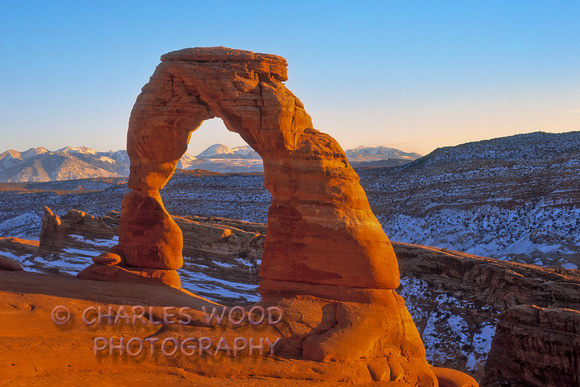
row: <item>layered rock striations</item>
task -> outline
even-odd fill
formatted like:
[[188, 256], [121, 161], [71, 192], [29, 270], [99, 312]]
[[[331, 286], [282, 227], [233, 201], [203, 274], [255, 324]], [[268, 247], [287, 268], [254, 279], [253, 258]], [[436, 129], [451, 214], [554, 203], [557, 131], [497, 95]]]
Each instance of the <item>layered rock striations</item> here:
[[483, 386], [505, 385], [514, 387], [521, 386], [541, 386], [552, 387], [580, 385], [580, 365], [579, 361], [580, 351], [580, 311], [571, 309], [543, 308], [532, 305], [519, 305], [509, 309], [506, 313], [502, 314], [498, 324], [486, 367], [486, 374], [482, 382]]

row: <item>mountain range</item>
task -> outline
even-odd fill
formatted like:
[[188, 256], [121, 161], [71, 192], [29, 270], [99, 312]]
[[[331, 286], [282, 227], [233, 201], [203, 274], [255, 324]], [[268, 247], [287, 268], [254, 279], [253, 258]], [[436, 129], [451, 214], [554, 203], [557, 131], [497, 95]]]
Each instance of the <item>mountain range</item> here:
[[[43, 147], [33, 148], [23, 152], [19, 152], [11, 149], [0, 154], [0, 182], [42, 182], [104, 177], [126, 177], [129, 173], [129, 158], [125, 150], [104, 152], [99, 152], [86, 147], [67, 147], [54, 151], [50, 151]], [[232, 148], [222, 144], [214, 144], [196, 156], [186, 154], [179, 160], [177, 168], [188, 170], [200, 169], [216, 172], [263, 172], [262, 159], [250, 146], [240, 146]], [[384, 147], [361, 147], [347, 150], [346, 154], [353, 167], [378, 167], [402, 165], [417, 159], [422, 156], [416, 153], [408, 153], [396, 149]]]

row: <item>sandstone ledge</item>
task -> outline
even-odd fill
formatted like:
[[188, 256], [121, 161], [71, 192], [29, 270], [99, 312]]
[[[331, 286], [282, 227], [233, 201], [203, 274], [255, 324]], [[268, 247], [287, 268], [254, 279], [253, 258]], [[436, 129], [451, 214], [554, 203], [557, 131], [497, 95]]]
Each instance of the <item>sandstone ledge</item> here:
[[[133, 384], [141, 382], [145, 385], [164, 383], [180, 383], [185, 385], [290, 386], [331, 385], [373, 383], [372, 368], [364, 362], [319, 362], [272, 356], [240, 356], [235, 358], [226, 356], [198, 358], [157, 356], [152, 358], [145, 356], [140, 357], [99, 355], [95, 356], [93, 348], [94, 337], [101, 336], [107, 338], [155, 337], [161, 339], [172, 337], [182, 340], [187, 337], [224, 337], [229, 340], [241, 336], [277, 337], [279, 333], [270, 327], [208, 327], [199, 311], [202, 306], [211, 307], [217, 305], [187, 292], [166, 286], [88, 281], [61, 275], [20, 272], [0, 272], [0, 296], [3, 301], [0, 305], [0, 335], [4, 338], [0, 343], [1, 358], [9, 361], [0, 361], [0, 382], [9, 382], [48, 384], [56, 381], [89, 384]], [[150, 321], [161, 320], [164, 306], [186, 306], [192, 309], [193, 322], [188, 326], [151, 325], [131, 326], [121, 325], [90, 327], [82, 323], [80, 316], [86, 308], [100, 305], [116, 308], [122, 305], [129, 309], [134, 305], [152, 306], [152, 314], [147, 316]], [[68, 324], [56, 325], [51, 319], [51, 310], [58, 305], [67, 306], [73, 317]], [[379, 384], [397, 386], [408, 385], [400, 381]]]
[[106, 264], [93, 264], [81, 271], [77, 276], [82, 279], [113, 282], [165, 284], [175, 288], [179, 288], [181, 284], [180, 278], [176, 270], [166, 270], [143, 268], [110, 265]]

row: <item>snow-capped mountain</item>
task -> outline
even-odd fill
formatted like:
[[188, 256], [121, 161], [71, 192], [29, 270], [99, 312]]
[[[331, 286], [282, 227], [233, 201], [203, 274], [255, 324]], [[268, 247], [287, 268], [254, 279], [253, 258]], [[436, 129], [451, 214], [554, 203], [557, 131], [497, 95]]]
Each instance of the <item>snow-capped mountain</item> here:
[[22, 153], [12, 150], [6, 151], [0, 155], [0, 182], [38, 182], [100, 177], [117, 177], [126, 176], [129, 171], [128, 159], [117, 152], [98, 152], [89, 148], [83, 147], [78, 148], [66, 147], [53, 152], [41, 147], [30, 149]]
[[8, 150], [1, 154], [0, 155], [0, 168], [9, 168], [12, 166], [16, 165], [23, 160], [21, 153], [13, 150]]
[[216, 144], [209, 147], [205, 150], [196, 156], [198, 159], [217, 158], [232, 158], [253, 159], [262, 160], [258, 153], [253, 150], [250, 146], [240, 146], [232, 148], [222, 144]]
[[57, 150], [56, 153], [64, 153], [85, 154], [95, 154], [98, 153], [94, 150], [87, 147], [81, 146], [83, 147], [72, 147], [68, 146]]
[[[101, 177], [121, 177], [128, 176], [130, 161], [125, 150], [101, 152], [85, 147], [72, 147], [68, 146], [53, 152], [41, 147], [37, 148], [32, 148], [22, 153], [14, 150], [8, 150], [0, 155], [0, 182], [34, 182]], [[263, 172], [262, 158], [249, 146], [240, 146], [231, 148], [222, 144], [214, 144], [196, 156], [186, 154], [178, 161], [177, 168], [186, 170], [203, 169], [208, 171], [225, 173], [234, 172]], [[412, 153], [406, 153], [395, 149], [382, 147], [360, 147], [345, 151], [354, 167], [373, 167], [398, 166], [416, 159], [420, 155]]]
[[0, 169], [8, 168], [12, 166], [16, 165], [24, 160], [46, 153], [48, 150], [42, 147], [37, 148], [31, 148], [23, 152], [19, 152], [11, 149], [4, 152], [0, 155]]
[[391, 159], [397, 159], [413, 161], [423, 156], [417, 153], [410, 153], [395, 149], [382, 146], [376, 147], [368, 147], [360, 146], [356, 148], [347, 150], [346, 149], [345, 153], [350, 162], [357, 161], [355, 162], [371, 161]]

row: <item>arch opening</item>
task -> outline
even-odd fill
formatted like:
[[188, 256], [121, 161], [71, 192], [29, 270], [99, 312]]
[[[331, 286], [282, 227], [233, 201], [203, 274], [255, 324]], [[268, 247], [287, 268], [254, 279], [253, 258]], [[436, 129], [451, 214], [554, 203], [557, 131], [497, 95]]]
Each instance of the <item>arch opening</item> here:
[[256, 172], [263, 172], [263, 161], [259, 154], [251, 148], [238, 133], [229, 131], [221, 119], [218, 117], [202, 122], [200, 126], [192, 132], [185, 155], [178, 161], [177, 168], [188, 170], [200, 169], [212, 172], [227, 173]]

